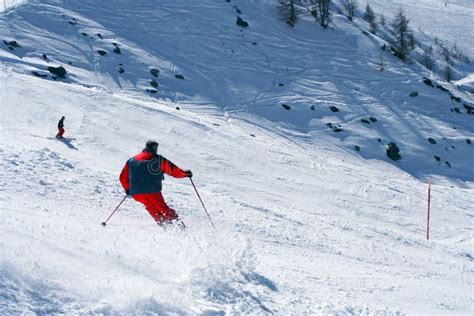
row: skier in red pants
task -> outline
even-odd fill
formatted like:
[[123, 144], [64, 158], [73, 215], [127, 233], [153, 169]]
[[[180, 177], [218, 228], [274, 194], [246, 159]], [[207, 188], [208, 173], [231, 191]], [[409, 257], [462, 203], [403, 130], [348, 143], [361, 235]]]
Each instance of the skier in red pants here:
[[56, 136], [56, 138], [63, 138], [63, 135], [65, 131], [64, 128], [64, 122], [65, 118], [63, 115], [62, 117], [58, 123], [58, 132]]
[[176, 178], [192, 177], [192, 173], [190, 170], [184, 171], [162, 156], [157, 154], [158, 144], [156, 141], [149, 140], [146, 144], [142, 152], [129, 159], [122, 170], [120, 176], [120, 181], [127, 195], [131, 195], [135, 200], [145, 205], [146, 208], [150, 214], [159, 225], [167, 224], [176, 221], [184, 229], [184, 225], [177, 215], [176, 211], [170, 208], [164, 200], [161, 191], [165, 173]]

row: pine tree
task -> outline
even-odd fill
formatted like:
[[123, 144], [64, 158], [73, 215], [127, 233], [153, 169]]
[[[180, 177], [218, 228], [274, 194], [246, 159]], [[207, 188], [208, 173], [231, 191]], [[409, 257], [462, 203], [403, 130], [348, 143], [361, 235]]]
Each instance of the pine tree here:
[[432, 71], [434, 67], [433, 52], [433, 47], [430, 45], [424, 52], [422, 63], [425, 67], [431, 71]]
[[353, 21], [354, 16], [357, 9], [357, 4], [356, 0], [344, 0], [342, 4], [343, 4], [344, 9], [346, 10], [347, 16], [349, 19], [349, 20]]
[[446, 47], [442, 46], [441, 45], [442, 52], [441, 50], [441, 55], [442, 55], [444, 59], [447, 64], [451, 64], [451, 55], [449, 51]]
[[370, 24], [370, 31], [371, 33], [376, 34], [378, 30], [378, 26], [375, 20], [375, 18]]
[[453, 78], [453, 71], [451, 65], [452, 62], [451, 55], [448, 49], [444, 47], [443, 48], [442, 54], [444, 58], [446, 63], [444, 73], [444, 77], [447, 82], [450, 82]]
[[328, 27], [331, 20], [330, 15], [329, 9], [330, 1], [332, 0], [319, 0], [319, 1], [321, 4], [321, 14], [322, 18], [321, 19], [321, 26], [326, 27], [324, 28]]
[[456, 42], [455, 42], [452, 49], [452, 53], [453, 57], [464, 63], [468, 64], [470, 63], [470, 59], [462, 50], [457, 44]]
[[364, 16], [364, 19], [369, 23], [370, 27], [370, 32], [374, 34], [377, 32], [377, 25], [375, 16], [374, 12], [370, 6], [371, 5], [367, 4], [366, 9]]
[[281, 18], [286, 21], [289, 25], [294, 26], [296, 22], [298, 17], [298, 13], [296, 8], [295, 5], [297, 0], [279, 0], [279, 7]]
[[329, 10], [330, 0], [309, 0], [309, 2], [311, 6], [311, 12], [312, 14], [320, 24], [322, 27], [326, 28], [328, 27], [331, 20]]
[[383, 26], [387, 25], [386, 24], [385, 18], [383, 14], [382, 13], [380, 20], [380, 24]]
[[398, 12], [392, 25], [392, 29], [395, 37], [395, 43], [394, 43], [396, 50], [396, 54], [400, 59], [405, 60], [409, 53], [409, 37], [411, 33], [409, 26], [409, 21], [405, 15], [401, 7]]
[[453, 71], [450, 65], [451, 64], [446, 64], [444, 73], [444, 77], [447, 82], [451, 82], [451, 81], [453, 78]]
[[381, 51], [380, 54], [378, 65], [377, 63], [379, 71], [383, 72], [385, 69], [385, 61], [383, 57], [383, 53]]
[[416, 42], [413, 32], [410, 32], [409, 34], [408, 32], [408, 36], [409, 46], [411, 50], [414, 50], [416, 45]]
[[373, 12], [370, 6], [370, 4], [368, 4], [367, 3], [366, 8], [364, 15], [364, 21], [365, 19], [368, 23], [369, 22], [371, 14], [373, 14]]

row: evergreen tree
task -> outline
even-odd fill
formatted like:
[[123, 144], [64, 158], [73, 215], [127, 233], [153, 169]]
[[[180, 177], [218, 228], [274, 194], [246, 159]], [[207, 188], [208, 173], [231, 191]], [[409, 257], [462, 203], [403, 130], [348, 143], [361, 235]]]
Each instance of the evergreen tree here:
[[444, 47], [443, 48], [442, 54], [446, 63], [444, 73], [444, 79], [448, 82], [450, 82], [453, 78], [453, 71], [451, 65], [452, 62], [451, 55], [448, 49]]
[[450, 64], [446, 64], [444, 73], [444, 77], [447, 82], [451, 82], [453, 78], [453, 71]]
[[449, 51], [446, 47], [442, 46], [441, 45], [442, 52], [441, 50], [441, 55], [442, 55], [444, 59], [447, 64], [451, 64], [451, 55]]
[[369, 23], [370, 27], [370, 32], [374, 34], [377, 32], [377, 25], [374, 11], [372, 9], [369, 4], [367, 4], [365, 13], [364, 14], [364, 19]]
[[409, 26], [409, 21], [405, 15], [402, 8], [400, 8], [392, 24], [392, 28], [395, 39], [394, 45], [396, 50], [396, 54], [400, 59], [405, 60], [408, 55], [410, 50], [409, 43], [409, 37], [411, 33]]
[[342, 4], [343, 4], [343, 6], [346, 11], [347, 16], [349, 19], [349, 20], [353, 21], [357, 8], [357, 4], [356, 0], [344, 0]]
[[376, 34], [378, 30], [378, 26], [375, 20], [375, 18], [370, 24], [370, 31], [371, 33]]
[[373, 16], [373, 11], [370, 6], [370, 4], [368, 4], [367, 3], [366, 8], [364, 15], [364, 21], [365, 19], [368, 23], [371, 17], [372, 14]]
[[295, 5], [297, 0], [279, 0], [279, 9], [281, 18], [289, 24], [289, 25], [294, 26], [296, 22], [298, 17], [298, 13]]
[[380, 24], [383, 26], [387, 25], [386, 24], [385, 18], [383, 14], [382, 13], [380, 20]]
[[424, 52], [422, 63], [425, 67], [432, 71], [434, 67], [433, 52], [433, 47], [430, 45]]
[[416, 45], [416, 42], [413, 32], [410, 32], [409, 34], [408, 32], [408, 36], [409, 46], [411, 50], [414, 50]]
[[331, 20], [330, 18], [330, 14], [329, 10], [330, 0], [309, 0], [310, 6], [311, 4], [311, 9], [310, 9], [312, 14], [320, 24], [322, 27], [326, 28], [328, 27]]
[[455, 42], [452, 49], [452, 53], [453, 57], [464, 63], [468, 64], [470, 63], [470, 59], [462, 50], [457, 44], [456, 42]]
[[383, 57], [383, 53], [381, 51], [380, 54], [378, 65], [377, 63], [379, 71], [383, 72], [385, 69], [385, 61]]

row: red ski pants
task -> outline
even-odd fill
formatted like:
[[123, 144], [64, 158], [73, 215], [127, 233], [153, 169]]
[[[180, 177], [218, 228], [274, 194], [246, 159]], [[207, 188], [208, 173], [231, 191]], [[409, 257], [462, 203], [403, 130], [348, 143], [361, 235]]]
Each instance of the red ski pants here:
[[166, 204], [163, 197], [161, 191], [156, 193], [140, 194], [136, 194], [132, 196], [135, 200], [141, 203], [145, 206], [149, 213], [154, 219], [156, 222], [160, 223], [174, 220], [178, 219], [177, 213]]
[[62, 128], [58, 128], [58, 132], [56, 136], [57, 138], [62, 137], [63, 137], [64, 132], [65, 132], [64, 128], [60, 127]]

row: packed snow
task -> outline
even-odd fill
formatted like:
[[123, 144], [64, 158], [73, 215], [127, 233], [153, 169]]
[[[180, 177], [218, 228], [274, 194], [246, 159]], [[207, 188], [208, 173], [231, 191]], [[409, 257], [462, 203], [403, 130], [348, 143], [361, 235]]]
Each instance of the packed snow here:
[[[367, 2], [380, 14], [384, 14], [389, 22], [399, 8], [404, 9], [411, 22], [411, 26], [418, 35], [425, 34], [433, 39], [437, 38], [449, 46], [456, 44], [461, 47], [472, 57], [474, 54], [474, 37], [469, 29], [469, 25], [472, 25], [474, 18], [474, 6], [472, 0], [419, 0], [415, 1], [403, 0], [371, 0]], [[360, 6], [366, 5], [360, 1]]]
[[[377, 71], [380, 39], [362, 34], [361, 27], [335, 13], [331, 30], [322, 30], [306, 16], [292, 29], [279, 19], [274, 2], [238, 1], [99, 1], [56, 1], [26, 2], [7, 11], [1, 18], [0, 40], [17, 41], [20, 47], [0, 43], [2, 98], [0, 204], [0, 314], [7, 314], [278, 314], [389, 315], [411, 313], [472, 314], [474, 274], [473, 232], [474, 174], [472, 166], [474, 131], [471, 117], [446, 92], [423, 83], [424, 73], [386, 53], [386, 71]], [[150, 137], [160, 142], [159, 152], [179, 166], [193, 171], [193, 178], [217, 230], [212, 227], [188, 179], [165, 178], [163, 194], [169, 205], [177, 210], [188, 229], [165, 231], [156, 225], [143, 207], [129, 197], [105, 228], [100, 225], [124, 196], [117, 177], [127, 158], [139, 152]], [[386, 157], [386, 145], [392, 141], [400, 145], [402, 160], [395, 162]], [[432, 180], [430, 240], [426, 240], [428, 181]], [[67, 71], [66, 78], [53, 80], [46, 67], [62, 65]], [[469, 105], [473, 97], [449, 84], [440, 84]], [[65, 115], [66, 140], [55, 139], [57, 120]], [[250, 26], [242, 30], [235, 23], [237, 15], [235, 5]], [[472, 4], [457, 2], [467, 6], [466, 12], [474, 12]], [[398, 7], [386, 6], [387, 17]], [[157, 77], [149, 72], [153, 68], [160, 69]]]

